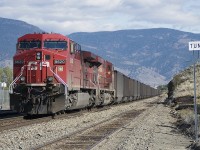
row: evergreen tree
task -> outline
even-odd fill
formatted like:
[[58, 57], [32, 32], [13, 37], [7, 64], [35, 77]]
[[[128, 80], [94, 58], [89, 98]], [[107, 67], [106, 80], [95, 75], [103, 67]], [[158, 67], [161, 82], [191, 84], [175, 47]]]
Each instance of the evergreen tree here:
[[13, 73], [12, 69], [8, 67], [3, 67], [5, 68], [0, 68], [0, 82], [6, 82], [7, 86], [6, 90], [8, 87], [11, 83], [13, 79]]

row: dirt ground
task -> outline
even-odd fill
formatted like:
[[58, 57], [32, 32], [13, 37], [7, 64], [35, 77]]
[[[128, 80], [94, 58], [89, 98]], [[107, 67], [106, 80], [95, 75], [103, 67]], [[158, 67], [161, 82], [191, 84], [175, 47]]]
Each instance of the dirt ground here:
[[[148, 109], [138, 117], [135, 119], [128, 125], [117, 132], [110, 136], [105, 140], [100, 143], [93, 148], [93, 150], [109, 150], [113, 149], [124, 150], [181, 150], [190, 149], [190, 147], [189, 147], [193, 141], [181, 133], [179, 131], [174, 124], [176, 122], [176, 118], [172, 117], [170, 108], [160, 103], [156, 104], [152, 104], [154, 105]], [[164, 97], [163, 100], [164, 102]]]

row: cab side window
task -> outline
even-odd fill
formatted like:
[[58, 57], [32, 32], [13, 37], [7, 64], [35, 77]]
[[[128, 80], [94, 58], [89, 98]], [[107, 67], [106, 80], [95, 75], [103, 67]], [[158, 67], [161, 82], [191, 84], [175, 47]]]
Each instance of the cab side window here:
[[70, 53], [73, 54], [75, 53], [75, 44], [71, 42], [70, 45]]

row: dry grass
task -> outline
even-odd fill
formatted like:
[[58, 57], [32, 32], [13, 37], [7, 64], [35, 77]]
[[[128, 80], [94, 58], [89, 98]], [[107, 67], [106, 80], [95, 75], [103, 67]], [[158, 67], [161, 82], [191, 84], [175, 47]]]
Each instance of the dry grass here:
[[179, 110], [178, 113], [184, 122], [188, 124], [193, 124], [194, 122], [194, 111], [190, 109], [181, 109], [183, 110]]
[[178, 128], [185, 134], [193, 138], [194, 138], [195, 132], [195, 128], [194, 121], [195, 123], [194, 111], [190, 109], [181, 109], [183, 110], [179, 110], [178, 113], [181, 119], [181, 121], [180, 119], [177, 123]]
[[[191, 67], [183, 71], [174, 77], [172, 81], [173, 81], [174, 90], [173, 93], [174, 93], [173, 96], [177, 101], [179, 106], [184, 106], [193, 105], [193, 98], [192, 98], [194, 95], [194, 85], [193, 70], [193, 66], [191, 66]], [[189, 107], [191, 108], [185, 108], [177, 111], [179, 118], [180, 116], [180, 121], [178, 124], [178, 125], [183, 131], [184, 132], [192, 136], [194, 135], [194, 119], [195, 119], [194, 115], [194, 111], [193, 107]], [[196, 68], [196, 92], [198, 108], [198, 115], [199, 113], [200, 115], [200, 64], [198, 64]], [[200, 120], [199, 115], [198, 116], [199, 122]]]
[[[175, 88], [174, 93], [174, 98], [182, 97], [186, 96], [190, 95], [188, 96], [193, 96], [194, 94], [194, 87], [193, 70], [193, 66], [191, 66], [191, 67], [183, 71], [174, 77], [173, 80]], [[196, 68], [196, 89], [197, 97], [200, 97], [200, 64], [198, 64]], [[199, 101], [200, 103], [200, 100]]]

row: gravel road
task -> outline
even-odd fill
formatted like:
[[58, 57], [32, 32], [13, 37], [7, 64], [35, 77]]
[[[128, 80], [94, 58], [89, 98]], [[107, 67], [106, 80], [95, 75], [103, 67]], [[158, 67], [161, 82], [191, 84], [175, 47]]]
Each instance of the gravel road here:
[[175, 127], [171, 124], [176, 120], [169, 115], [170, 109], [160, 104], [153, 103], [157, 98], [150, 98], [148, 99], [134, 102], [116, 106], [106, 110], [98, 112], [84, 112], [81, 116], [77, 116], [72, 118], [64, 119], [56, 119], [46, 122], [34, 124], [0, 132], [0, 149], [31, 149], [35, 147], [44, 143], [52, 141], [58, 138], [69, 134], [98, 122], [102, 121], [120, 113], [131, 110], [135, 110], [148, 109], [145, 111], [135, 119], [129, 125], [110, 136], [95, 147], [93, 149], [138, 149], [153, 149], [151, 150], [160, 149], [183, 149], [190, 144], [190, 140], [178, 133], [177, 134]]

